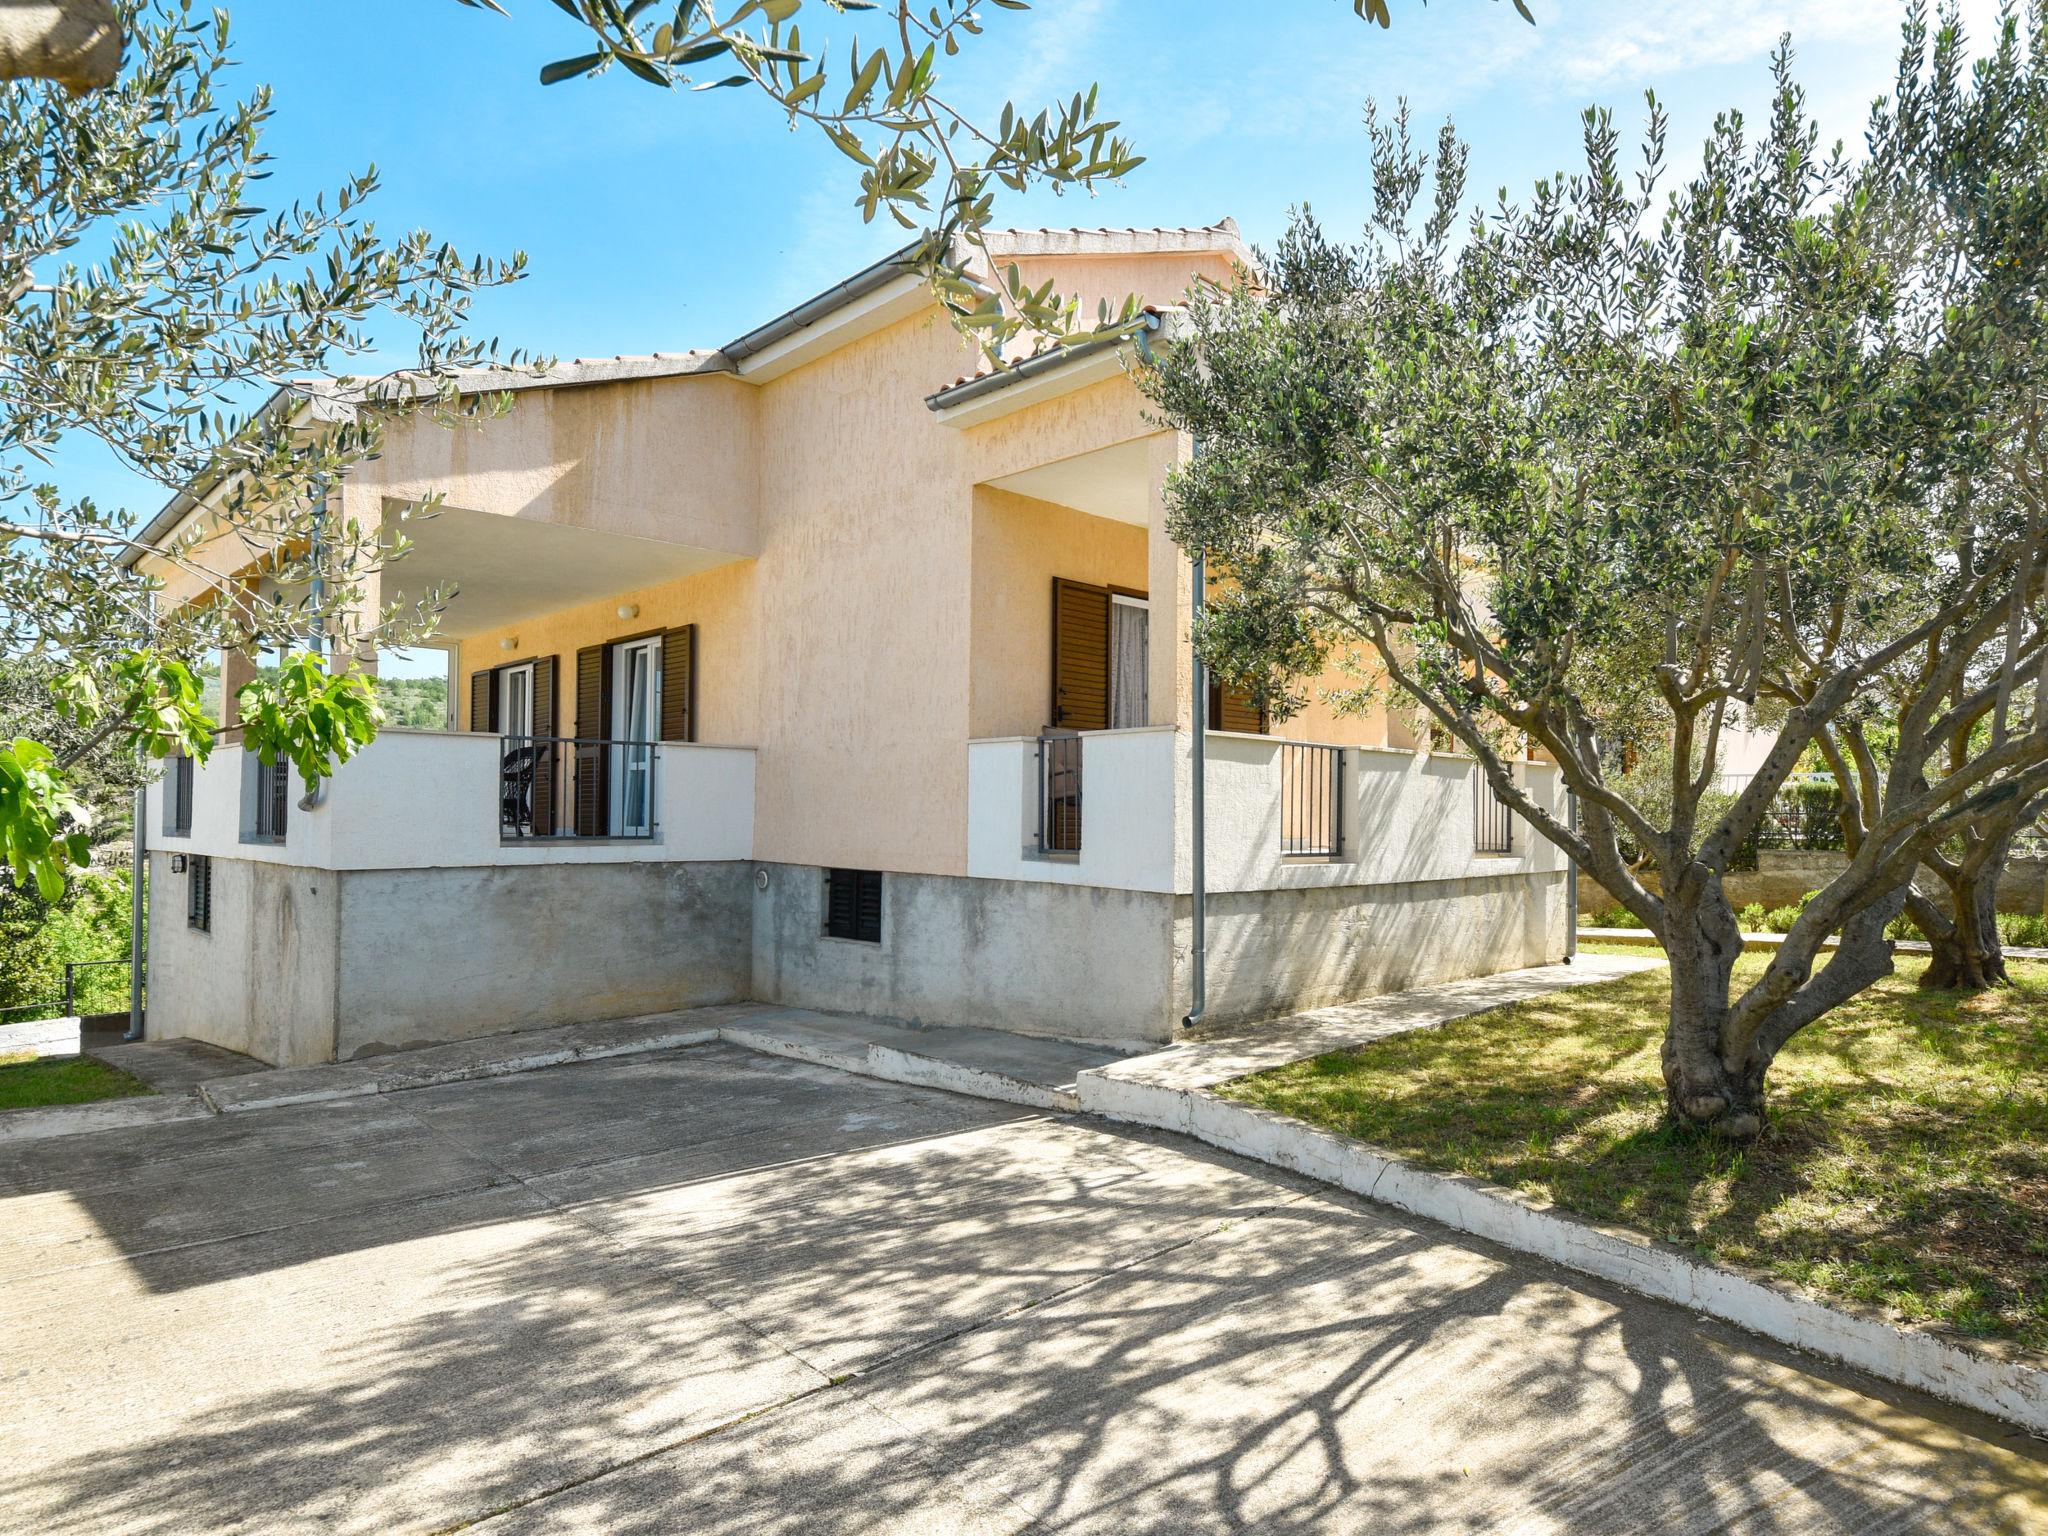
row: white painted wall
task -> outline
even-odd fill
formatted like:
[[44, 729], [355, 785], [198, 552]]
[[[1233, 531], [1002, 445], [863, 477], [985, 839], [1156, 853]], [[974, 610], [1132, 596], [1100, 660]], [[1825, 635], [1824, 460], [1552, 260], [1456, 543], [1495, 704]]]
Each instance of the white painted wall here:
[[538, 864], [725, 861], [752, 858], [755, 754], [751, 748], [664, 743], [657, 748], [658, 825], [653, 840], [557, 840], [507, 843], [501, 839], [498, 816], [499, 738], [487, 735], [388, 728], [334, 774], [324, 806], [304, 812], [296, 804], [304, 789], [296, 781], [283, 844], [242, 840], [245, 754], [240, 746], [222, 746], [194, 770], [194, 802], [190, 837], [163, 835], [163, 779], [148, 788], [147, 827], [151, 848], [326, 870], [410, 869]]
[[1038, 741], [1028, 736], [969, 742], [969, 876], [1167, 893], [1175, 890], [1174, 762], [1185, 740], [1168, 726], [1086, 733], [1082, 739], [1082, 846], [1078, 856], [1040, 857], [1037, 852]]
[[[1342, 854], [1337, 860], [1283, 857], [1281, 850], [1281, 746], [1277, 738], [1210, 731], [1206, 744], [1207, 884], [1215, 892], [1395, 884], [1562, 872], [1563, 853], [1519, 820], [1512, 854], [1482, 855], [1474, 847], [1481, 774], [1471, 759], [1380, 748], [1346, 748], [1341, 792]], [[1191, 737], [1160, 727], [1082, 735], [1082, 846], [1077, 858], [1040, 858], [1036, 852], [1037, 746], [1033, 738], [1002, 738], [969, 743], [969, 872], [972, 876], [1178, 893], [1192, 890], [1192, 863], [1187, 831], [1192, 815]], [[1526, 763], [1517, 768], [1536, 803], [1562, 816], [1565, 796], [1554, 764]]]

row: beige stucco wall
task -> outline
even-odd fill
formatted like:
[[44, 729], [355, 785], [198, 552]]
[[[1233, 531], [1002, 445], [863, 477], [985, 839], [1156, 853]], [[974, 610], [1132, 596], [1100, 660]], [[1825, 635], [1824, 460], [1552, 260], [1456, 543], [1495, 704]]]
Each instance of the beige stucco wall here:
[[1361, 687], [1361, 678], [1346, 668], [1340, 655], [1333, 655], [1320, 676], [1302, 686], [1307, 701], [1301, 711], [1275, 724], [1272, 734], [1288, 739], [1352, 746], [1410, 746], [1413, 742], [1391, 740], [1388, 712], [1377, 704], [1362, 711], [1340, 710], [1332, 699]]
[[[574, 667], [578, 649], [655, 630], [696, 624], [696, 740], [706, 744], [749, 745], [760, 735], [755, 682], [760, 666], [754, 621], [758, 576], [753, 561], [736, 561], [718, 569], [639, 589], [477, 634], [457, 643], [455, 665], [459, 729], [470, 729], [470, 679], [472, 672], [551, 655], [558, 659], [558, 735], [575, 732]], [[617, 610], [623, 604], [640, 608], [636, 617], [621, 619]]]
[[391, 428], [381, 456], [351, 479], [351, 516], [378, 497], [402, 502], [440, 491], [450, 506], [748, 555], [757, 549], [757, 390], [727, 374], [705, 374], [518, 392], [504, 416], [449, 428], [420, 417]]
[[[386, 506], [439, 492], [452, 508], [676, 543], [733, 559], [713, 569], [462, 637], [456, 684], [465, 726], [471, 670], [544, 653], [561, 658], [559, 729], [573, 730], [573, 656], [581, 645], [692, 621], [699, 626], [698, 739], [757, 747], [756, 853], [762, 860], [964, 874], [967, 836], [966, 741], [979, 734], [1039, 729], [1049, 682], [1050, 577], [1109, 578], [1151, 592], [1154, 721], [1188, 720], [1185, 563], [1164, 536], [1158, 490], [1190, 444], [1157, 426], [1129, 378], [1114, 376], [963, 429], [938, 419], [924, 397], [976, 368], [976, 354], [935, 307], [828, 353], [764, 385], [716, 373], [518, 392], [505, 416], [451, 429], [423, 420], [394, 428], [380, 458], [357, 469], [341, 490], [342, 515], [369, 524]], [[1151, 526], [1109, 524], [1065, 508], [1043, 510], [1072, 537], [1073, 568], [1050, 546], [1028, 551], [978, 511], [1002, 520], [1029, 503], [984, 485], [1008, 473], [1141, 439]], [[1090, 290], [1176, 301], [1194, 272], [1225, 276], [1226, 256], [1182, 253], [1166, 256], [1060, 258], [1041, 273]], [[640, 605], [635, 619], [617, 618], [620, 601]], [[992, 538], [977, 569], [978, 539]]]
[[1146, 529], [986, 486], [973, 489], [973, 583], [969, 733], [973, 738], [1036, 734], [1049, 720], [1052, 658], [1051, 593], [1055, 577], [1146, 592], [1149, 577]]
[[1085, 325], [1095, 322], [1099, 304], [1106, 300], [1113, 314], [1120, 310], [1126, 295], [1135, 294], [1145, 303], [1159, 307], [1182, 304], [1191, 285], [1199, 279], [1227, 285], [1232, 276], [1229, 258], [1220, 252], [1167, 252], [1156, 254], [1055, 254], [1018, 257], [1017, 262], [1021, 278], [1034, 287], [1051, 278], [1059, 293], [1079, 299], [1078, 317]]

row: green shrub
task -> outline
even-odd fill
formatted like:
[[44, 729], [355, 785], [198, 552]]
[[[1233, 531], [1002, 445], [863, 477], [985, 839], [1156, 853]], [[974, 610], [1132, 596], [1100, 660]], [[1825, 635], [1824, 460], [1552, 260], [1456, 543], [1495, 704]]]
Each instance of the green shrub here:
[[56, 946], [49, 924], [49, 907], [32, 892], [24, 892], [5, 881], [0, 881], [0, 1010], [11, 1010], [45, 1002], [54, 995], [50, 980], [53, 973], [61, 974], [61, 963], [56, 960]]
[[1617, 902], [1585, 913], [1582, 917], [1581, 926], [1600, 928], [1637, 928], [1641, 926], [1639, 919], [1624, 906]]
[[2048, 916], [2022, 913], [1999, 913], [1997, 919], [1997, 925], [2003, 944], [2016, 947], [2048, 947]]
[[1802, 913], [1798, 906], [1786, 906], [1772, 909], [1766, 913], [1762, 926], [1765, 931], [1778, 934], [1788, 934]]
[[1767, 918], [1767, 910], [1761, 902], [1752, 902], [1740, 909], [1737, 915], [1740, 928], [1745, 932], [1755, 932], [1764, 931]]
[[[9, 886], [0, 886], [0, 1008], [57, 1007], [62, 1000], [65, 963], [124, 959], [129, 954], [129, 877], [126, 871], [87, 871], [76, 873], [58, 903], [44, 903]], [[101, 965], [78, 971], [77, 1006], [84, 1012], [119, 1010], [128, 1006], [128, 973], [124, 967]]]

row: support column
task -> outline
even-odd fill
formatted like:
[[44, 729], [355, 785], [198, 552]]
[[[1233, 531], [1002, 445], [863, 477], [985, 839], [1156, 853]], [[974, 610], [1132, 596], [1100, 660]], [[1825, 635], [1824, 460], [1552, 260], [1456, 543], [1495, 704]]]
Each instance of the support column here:
[[[350, 523], [381, 540], [384, 512], [382, 492], [345, 480], [329, 497], [330, 517], [337, 542], [348, 539]], [[358, 592], [346, 608], [346, 624], [351, 629], [373, 627], [378, 621], [384, 599], [384, 579], [381, 570], [364, 573], [354, 581]], [[345, 654], [339, 647], [330, 648], [330, 661], [335, 671], [352, 670], [375, 676], [377, 667], [375, 642], [350, 648]]]
[[1198, 716], [1191, 706], [1192, 682], [1188, 649], [1191, 588], [1188, 563], [1165, 529], [1164, 487], [1170, 471], [1193, 456], [1192, 440], [1187, 434], [1169, 433], [1152, 438], [1148, 469], [1148, 589], [1151, 596], [1150, 637], [1148, 648], [1150, 723], [1187, 730]]

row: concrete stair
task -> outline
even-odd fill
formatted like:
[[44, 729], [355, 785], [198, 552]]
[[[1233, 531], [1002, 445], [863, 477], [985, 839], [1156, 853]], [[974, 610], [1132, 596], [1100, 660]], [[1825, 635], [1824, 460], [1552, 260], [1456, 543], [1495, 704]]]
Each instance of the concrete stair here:
[[1116, 1048], [965, 1026], [918, 1026], [857, 1015], [828, 1014], [808, 1010], [760, 1007], [720, 1025], [722, 1039], [750, 1049], [862, 1075], [1055, 1111], [1072, 1111], [1079, 1108], [1077, 1081], [1081, 1073], [1123, 1060], [1130, 1053]]

